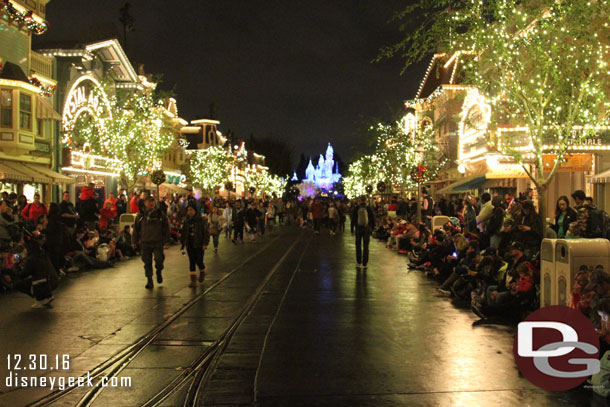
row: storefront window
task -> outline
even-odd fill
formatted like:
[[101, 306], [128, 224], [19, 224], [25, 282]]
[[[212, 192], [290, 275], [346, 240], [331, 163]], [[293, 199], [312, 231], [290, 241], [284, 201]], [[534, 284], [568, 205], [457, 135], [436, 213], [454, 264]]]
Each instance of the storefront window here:
[[20, 93], [20, 128], [23, 129], [31, 130], [32, 126], [31, 120], [32, 112], [32, 100], [31, 96], [26, 94]]
[[9, 89], [0, 89], [0, 126], [5, 127], [12, 128], [12, 91]]

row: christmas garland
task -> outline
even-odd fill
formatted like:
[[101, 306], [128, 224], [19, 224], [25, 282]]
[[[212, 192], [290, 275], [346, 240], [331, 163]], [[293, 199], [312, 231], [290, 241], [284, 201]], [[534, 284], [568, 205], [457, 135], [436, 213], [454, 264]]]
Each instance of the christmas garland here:
[[55, 85], [51, 86], [46, 86], [41, 83], [36, 77], [32, 77], [29, 81], [29, 83], [39, 88], [40, 90], [40, 94], [45, 97], [47, 97], [52, 96], [56, 88], [56, 86]]
[[16, 22], [21, 25], [24, 25], [31, 31], [36, 35], [40, 35], [44, 33], [48, 28], [48, 22], [38, 23], [33, 17], [33, 11], [24, 11], [22, 12], [16, 9], [12, 3], [8, 0], [2, 0], [2, 10], [7, 14], [9, 19]]
[[165, 182], [166, 180], [166, 176], [162, 169], [161, 171], [160, 169], [155, 171], [151, 174], [151, 180], [155, 185], [159, 185]]

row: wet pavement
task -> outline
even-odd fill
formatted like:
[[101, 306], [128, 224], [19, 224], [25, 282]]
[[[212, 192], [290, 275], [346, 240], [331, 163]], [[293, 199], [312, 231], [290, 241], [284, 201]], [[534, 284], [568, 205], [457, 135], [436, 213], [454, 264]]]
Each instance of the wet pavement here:
[[[48, 355], [48, 369], [13, 373], [51, 377], [79, 376], [87, 373], [164, 323], [168, 326], [149, 340], [116, 374], [116, 379], [131, 378], [131, 386], [105, 389], [93, 396], [87, 406], [138, 406], [158, 395], [157, 405], [170, 406], [195, 405], [266, 405], [474, 406], [488, 404], [503, 406], [600, 406], [606, 404], [585, 390], [556, 393], [540, 390], [519, 375], [512, 358], [513, 327], [494, 325], [471, 326], [477, 317], [435, 293], [436, 285], [419, 272], [407, 270], [406, 259], [386, 249], [383, 244], [372, 240], [368, 271], [356, 271], [353, 238], [348, 233], [331, 236], [287, 227], [254, 243], [237, 246], [222, 238], [218, 256], [209, 250], [205, 255], [209, 272], [203, 287], [188, 289], [187, 259], [174, 247], [168, 250], [163, 285], [147, 291], [140, 259], [129, 260], [112, 269], [69, 275], [57, 291], [53, 309], [30, 309], [32, 299], [17, 293], [0, 296], [0, 378], [0, 406], [24, 406], [49, 393], [49, 388], [6, 388], [7, 355]], [[50, 405], [75, 406], [90, 389], [81, 387]], [[54, 369], [55, 355], [70, 354], [68, 370]], [[200, 370], [193, 368], [206, 353], [211, 357]], [[159, 397], [165, 387], [173, 390]]]

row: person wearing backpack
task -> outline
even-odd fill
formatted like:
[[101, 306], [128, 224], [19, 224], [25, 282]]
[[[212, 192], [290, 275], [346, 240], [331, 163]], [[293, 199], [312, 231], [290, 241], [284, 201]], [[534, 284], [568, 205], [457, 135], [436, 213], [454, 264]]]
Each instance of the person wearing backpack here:
[[39, 216], [44, 215], [48, 213], [46, 206], [40, 202], [40, 195], [37, 191], [34, 195], [34, 202], [30, 203], [25, 206], [21, 212], [22, 218], [32, 226]]
[[375, 220], [373, 211], [366, 203], [366, 197], [361, 197], [359, 204], [355, 205], [352, 214], [352, 218], [355, 222], [356, 240], [356, 257], [357, 263], [356, 267], [365, 269], [367, 268], [369, 253], [369, 244], [371, 233], [375, 226]]
[[608, 228], [608, 215], [605, 211], [601, 210], [593, 203], [593, 199], [590, 197], [586, 197], [585, 200], [584, 205], [587, 210], [588, 214], [586, 225], [586, 229], [583, 237], [590, 238], [602, 238], [606, 236], [606, 232]]

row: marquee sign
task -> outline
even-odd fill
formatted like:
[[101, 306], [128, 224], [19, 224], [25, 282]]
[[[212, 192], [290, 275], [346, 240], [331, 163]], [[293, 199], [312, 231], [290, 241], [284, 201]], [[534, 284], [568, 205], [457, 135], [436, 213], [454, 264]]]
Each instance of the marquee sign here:
[[62, 142], [71, 146], [77, 120], [81, 114], [88, 114], [96, 124], [100, 141], [106, 140], [107, 135], [101, 119], [111, 117], [110, 105], [107, 96], [103, 90], [99, 81], [94, 77], [90, 75], [83, 75], [75, 81], [67, 95], [64, 104], [64, 108], [62, 116], [62, 123], [64, 134]]
[[491, 120], [491, 106], [486, 102], [485, 97], [475, 90], [471, 90], [467, 95], [463, 105], [459, 130], [459, 138], [458, 161], [464, 161], [482, 154], [487, 151], [487, 134], [488, 126]]

